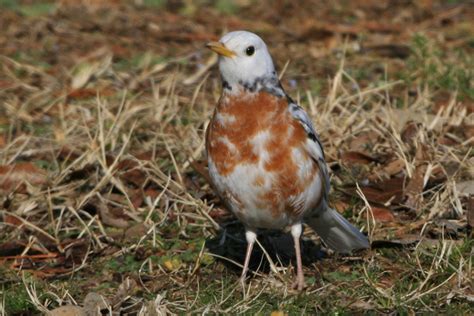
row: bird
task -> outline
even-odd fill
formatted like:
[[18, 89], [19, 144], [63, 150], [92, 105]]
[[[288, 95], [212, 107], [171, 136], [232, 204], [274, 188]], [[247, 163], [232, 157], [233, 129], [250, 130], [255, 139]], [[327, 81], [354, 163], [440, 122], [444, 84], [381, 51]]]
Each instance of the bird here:
[[293, 238], [296, 257], [296, 278], [292, 286], [300, 291], [305, 287], [302, 265], [300, 241], [304, 223], [311, 227], [328, 247], [341, 254], [346, 254], [356, 250], [369, 248], [369, 242], [366, 236], [328, 205], [330, 180], [322, 144], [309, 116], [284, 90], [277, 74], [272, 58], [264, 41], [257, 35], [248, 31], [234, 31], [226, 34], [218, 41], [206, 43], [206, 47], [218, 54], [218, 63], [222, 84], [222, 92], [206, 131], [206, 151], [209, 176], [212, 187], [224, 204], [244, 225], [247, 247], [240, 281], [245, 284], [251, 254], [260, 229], [290, 230]]

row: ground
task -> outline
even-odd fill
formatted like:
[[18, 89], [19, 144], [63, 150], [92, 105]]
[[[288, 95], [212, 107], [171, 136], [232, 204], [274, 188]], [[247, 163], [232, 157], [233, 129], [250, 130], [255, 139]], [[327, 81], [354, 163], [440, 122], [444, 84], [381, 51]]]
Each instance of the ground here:
[[[111, 1], [22, 1], [0, 0], [0, 275], [0, 313], [8, 315], [41, 314], [61, 307], [72, 316], [98, 308], [104, 313], [152, 315], [192, 313], [286, 315], [325, 313], [400, 313], [427, 312], [465, 314], [474, 308], [472, 273], [474, 209], [474, 90], [472, 86], [474, 39], [474, 10], [471, 1], [378, 1], [374, 0], [297, 2], [291, 1], [169, 1], [161, 0]], [[372, 248], [346, 257], [327, 251], [310, 228], [305, 230], [303, 246], [306, 288], [300, 293], [291, 289], [295, 265], [291, 238], [282, 232], [262, 232], [259, 238], [265, 252], [257, 245], [251, 265], [254, 272], [244, 291], [238, 281], [245, 248], [242, 226], [223, 207], [209, 186], [203, 151], [204, 130], [221, 91], [215, 56], [203, 46], [229, 30], [246, 29], [257, 33], [265, 40], [280, 72], [284, 89], [308, 111], [321, 137], [331, 171], [331, 204], [370, 237]]]

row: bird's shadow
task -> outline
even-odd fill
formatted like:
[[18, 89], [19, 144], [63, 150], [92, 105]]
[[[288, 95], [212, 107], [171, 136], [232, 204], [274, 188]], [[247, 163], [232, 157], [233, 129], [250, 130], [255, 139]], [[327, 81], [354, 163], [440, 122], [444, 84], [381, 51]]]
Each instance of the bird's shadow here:
[[[241, 268], [233, 262], [243, 265], [247, 246], [247, 242], [245, 236], [245, 227], [239, 222], [232, 222], [222, 225], [222, 229], [216, 237], [206, 240], [206, 246], [212, 254], [215, 254], [217, 258], [227, 266], [237, 273], [241, 273]], [[294, 243], [291, 234], [280, 231], [268, 230], [258, 231], [258, 240], [275, 264], [280, 264], [287, 267], [291, 261], [296, 266], [296, 261]], [[320, 247], [310, 240], [302, 239], [301, 244], [302, 261], [303, 265], [309, 265], [325, 257], [326, 253]], [[263, 252], [260, 246], [256, 243], [253, 249], [249, 265], [249, 269], [253, 271], [269, 272], [270, 265]]]

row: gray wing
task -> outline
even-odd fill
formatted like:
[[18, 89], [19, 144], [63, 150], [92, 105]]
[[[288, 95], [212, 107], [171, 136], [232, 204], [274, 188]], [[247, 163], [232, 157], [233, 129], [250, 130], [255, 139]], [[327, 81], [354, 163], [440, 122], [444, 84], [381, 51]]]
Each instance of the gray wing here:
[[291, 101], [289, 104], [289, 108], [290, 112], [295, 119], [302, 125], [308, 137], [307, 142], [307, 148], [314, 161], [317, 163], [320, 171], [324, 187], [324, 200], [327, 202], [330, 188], [330, 182], [327, 165], [326, 166], [324, 151], [318, 135], [315, 130], [313, 126], [312, 122], [310, 118], [304, 109], [295, 103]]

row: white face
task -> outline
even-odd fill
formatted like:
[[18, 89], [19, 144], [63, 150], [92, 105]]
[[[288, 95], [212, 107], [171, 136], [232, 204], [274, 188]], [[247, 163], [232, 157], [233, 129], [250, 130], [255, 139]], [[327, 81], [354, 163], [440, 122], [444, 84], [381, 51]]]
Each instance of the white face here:
[[276, 72], [274, 68], [273, 62], [265, 44], [261, 38], [255, 34], [245, 31], [235, 31], [227, 34], [218, 41], [234, 54], [230, 56], [219, 55], [219, 66], [222, 77], [231, 87], [238, 86], [245, 84], [252, 84], [257, 78], [268, 77], [276, 77]]

